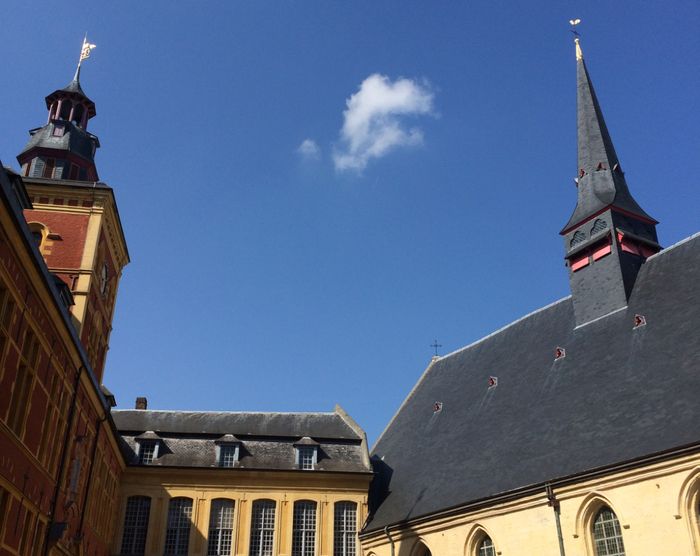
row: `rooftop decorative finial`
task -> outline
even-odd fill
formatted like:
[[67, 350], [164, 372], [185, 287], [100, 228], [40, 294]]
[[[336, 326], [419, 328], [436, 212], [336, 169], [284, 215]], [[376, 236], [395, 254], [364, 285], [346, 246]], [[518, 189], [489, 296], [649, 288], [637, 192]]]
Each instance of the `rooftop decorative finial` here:
[[581, 19], [578, 18], [569, 20], [571, 27], [571, 32], [575, 35], [574, 43], [575, 41], [576, 57], [577, 60], [582, 60], [583, 56], [582, 51], [580, 45], [580, 36], [576, 28], [581, 22]]
[[79, 79], [81, 65], [83, 60], [89, 58], [91, 53], [92, 49], [96, 48], [96, 44], [92, 44], [87, 41], [87, 34], [86, 32], [82, 45], [79, 60], [74, 77], [74, 81], [78, 81]]

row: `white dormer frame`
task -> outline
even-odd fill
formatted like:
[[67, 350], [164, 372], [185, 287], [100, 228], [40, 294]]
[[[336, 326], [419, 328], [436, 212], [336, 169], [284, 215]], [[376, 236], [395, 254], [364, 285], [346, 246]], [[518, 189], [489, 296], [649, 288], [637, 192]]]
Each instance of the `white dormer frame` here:
[[[153, 461], [159, 457], [160, 447], [162, 441], [158, 439], [150, 438], [135, 438], [136, 448], [137, 448], [136, 453], [138, 459], [138, 463], [144, 465], [150, 465]], [[143, 457], [145, 454], [145, 447], [152, 445], [154, 446], [153, 453], [150, 461], [146, 462], [143, 461]]]
[[[217, 442], [215, 447], [216, 466], [226, 468], [234, 467], [238, 464], [240, 457], [240, 442]], [[223, 455], [229, 448], [233, 448], [234, 453], [233, 461], [233, 465], [224, 465]], [[222, 447], [226, 449], [222, 451]]]
[[[302, 444], [300, 445], [295, 445], [295, 463], [299, 469], [308, 470], [312, 470], [316, 468], [318, 460], [318, 445]], [[304, 467], [305, 461], [304, 453], [306, 452], [311, 455], [311, 467]]]

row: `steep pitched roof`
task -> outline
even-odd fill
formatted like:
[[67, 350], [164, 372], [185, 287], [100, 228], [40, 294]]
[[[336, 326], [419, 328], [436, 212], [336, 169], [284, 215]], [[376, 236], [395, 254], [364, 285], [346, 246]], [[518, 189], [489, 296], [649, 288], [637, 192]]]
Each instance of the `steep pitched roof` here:
[[639, 216], [650, 222], [657, 222], [643, 210], [632, 196], [627, 185], [594, 89], [577, 38], [576, 42], [577, 60], [577, 118], [578, 140], [578, 169], [583, 173], [578, 180], [578, 200], [574, 211], [564, 228], [562, 233], [604, 209], [611, 206]]
[[[570, 296], [535, 312], [481, 340], [432, 362], [373, 449], [373, 456], [380, 459], [388, 493], [367, 527], [368, 531], [527, 487], [700, 442], [697, 424], [700, 417], [700, 302], [700, 233], [649, 258], [642, 267], [627, 308], [576, 329]], [[633, 328], [634, 314], [644, 315], [647, 325]], [[555, 348], [565, 348], [565, 357], [555, 360]], [[489, 376], [498, 377], [498, 386], [488, 388]], [[435, 401], [442, 401], [442, 410], [434, 412]]]

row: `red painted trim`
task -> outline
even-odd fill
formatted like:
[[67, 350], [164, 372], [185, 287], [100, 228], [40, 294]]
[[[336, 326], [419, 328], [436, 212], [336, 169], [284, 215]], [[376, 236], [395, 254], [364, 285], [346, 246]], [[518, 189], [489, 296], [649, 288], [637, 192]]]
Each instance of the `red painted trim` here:
[[571, 269], [573, 273], [587, 266], [590, 262], [590, 256], [587, 251], [584, 255], [577, 258], [571, 261]]
[[601, 247], [593, 251], [593, 260], [596, 261], [607, 255], [611, 253], [612, 249], [610, 244]]
[[608, 205], [592, 215], [581, 221], [561, 231], [559, 235], [564, 235], [566, 234], [575, 228], [590, 221], [604, 212], [609, 209], [615, 212], [629, 216], [650, 224], [658, 224], [658, 221], [648, 218], [642, 216], [611, 205]]

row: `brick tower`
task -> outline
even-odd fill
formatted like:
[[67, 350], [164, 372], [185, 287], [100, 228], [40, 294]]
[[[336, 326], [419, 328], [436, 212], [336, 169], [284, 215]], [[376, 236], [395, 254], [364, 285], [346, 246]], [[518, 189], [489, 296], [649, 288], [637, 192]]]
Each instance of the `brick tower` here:
[[74, 302], [71, 309], [74, 322], [98, 380], [102, 381], [118, 286], [123, 268], [130, 260], [119, 216], [113, 189], [99, 180], [94, 158], [99, 139], [87, 130], [89, 121], [96, 115], [95, 105], [80, 87], [80, 62], [73, 79], [65, 88], [57, 90], [46, 97], [47, 123], [42, 127], [30, 130], [30, 140], [18, 157], [24, 182], [33, 205], [25, 214], [38, 246], [50, 270], [61, 278], [71, 290]]

